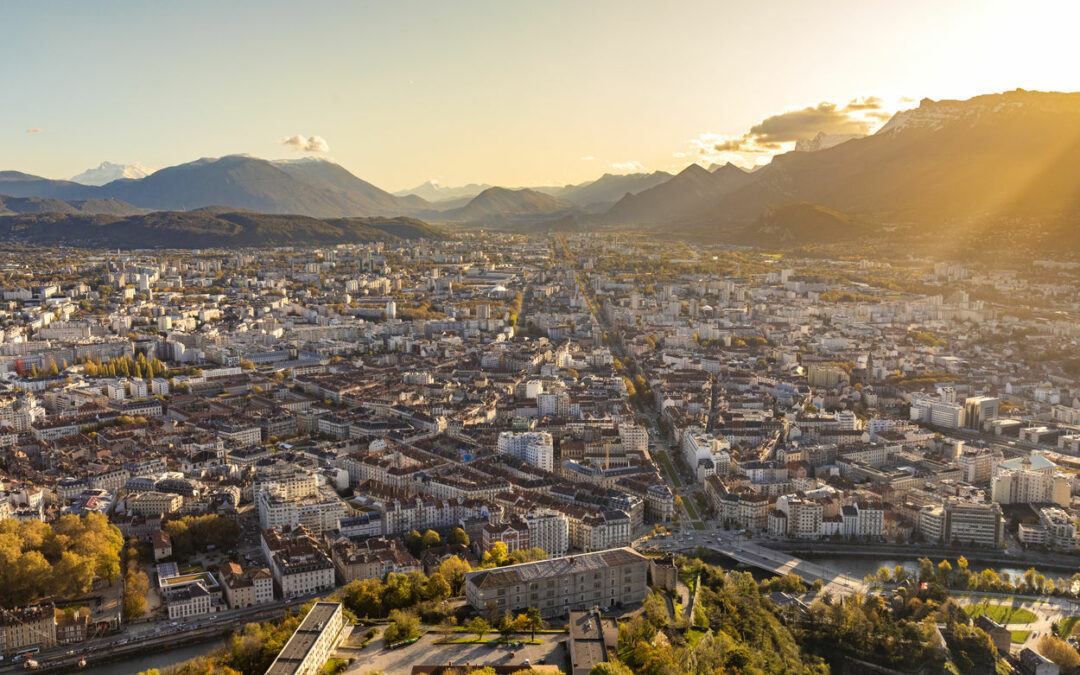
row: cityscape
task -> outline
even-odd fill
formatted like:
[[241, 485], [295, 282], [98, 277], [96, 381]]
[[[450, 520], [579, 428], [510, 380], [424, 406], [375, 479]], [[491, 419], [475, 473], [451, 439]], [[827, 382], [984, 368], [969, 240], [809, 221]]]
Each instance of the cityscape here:
[[[605, 45], [618, 28], [644, 40], [653, 21], [672, 64], [669, 22], [722, 16], [744, 29], [775, 17], [777, 34], [793, 40], [805, 20], [826, 32], [830, 18], [711, 2], [620, 8], [463, 3], [457, 10], [425, 5], [432, 23], [403, 38], [404, 62], [427, 57], [427, 41], [443, 49], [447, 72], [477, 67], [468, 48], [440, 31], [471, 19], [465, 34], [495, 48], [479, 79], [454, 96], [415, 72], [451, 137], [422, 160], [404, 136], [418, 113], [402, 102], [384, 126], [415, 167], [340, 119], [358, 91], [248, 111], [251, 135], [240, 115], [271, 66], [238, 60], [212, 126], [158, 82], [90, 94], [83, 115], [20, 99], [0, 114], [0, 670], [110, 675], [373, 675], [1080, 674], [1080, 99], [1078, 75], [1060, 65], [1071, 9], [1053, 15], [1060, 27], [1016, 45], [1015, 71], [964, 61], [969, 74], [882, 72], [881, 97], [850, 83], [860, 65], [811, 78], [833, 100], [696, 94], [722, 126], [661, 150], [642, 138], [646, 102], [615, 120], [627, 154], [602, 153], [609, 131], [591, 115], [634, 86], [613, 73], [608, 94], [581, 95], [605, 58], [575, 41], [586, 27]], [[60, 52], [129, 29], [151, 64], [172, 64], [182, 85], [204, 62], [187, 48], [175, 60], [151, 45], [159, 26], [163, 41], [212, 12], [200, 2], [182, 10], [119, 4], [107, 19], [74, 2], [12, 7], [13, 22]], [[383, 50], [419, 7], [316, 6], [330, 36], [357, 20], [369, 45], [304, 37], [297, 63], [371, 76], [365, 50]], [[1012, 22], [1035, 20], [1009, 3], [957, 4], [944, 20], [951, 33], [921, 36], [936, 59], [996, 48]], [[269, 47], [238, 28], [285, 29], [293, 5], [231, 6], [197, 43], [218, 51], [213, 35], [237, 35], [238, 47], [266, 57]], [[117, 124], [98, 104], [106, 100], [158, 106], [171, 131], [149, 133], [145, 116], [124, 113], [133, 140], [110, 146], [148, 163], [84, 162]], [[567, 79], [529, 95], [507, 80], [504, 102], [487, 96], [505, 68], [526, 65]], [[0, 81], [33, 99], [26, 73], [58, 78], [54, 55], [37, 52]], [[398, 63], [365, 85], [387, 110], [410, 97]], [[676, 106], [646, 125], [660, 138], [684, 133]], [[550, 128], [573, 91], [581, 97], [580, 125]], [[549, 64], [530, 50], [541, 28], [555, 23], [540, 45], [569, 41]], [[852, 49], [871, 16], [836, 18]], [[529, 119], [535, 103], [551, 111], [528, 135], [504, 120]], [[649, 92], [668, 86], [631, 55]], [[100, 52], [115, 73], [148, 66]], [[688, 63], [678, 83], [721, 76]], [[101, 82], [99, 73], [72, 68], [62, 82]], [[919, 18], [892, 15], [900, 32], [917, 35]], [[0, 60], [14, 64], [23, 36], [0, 48]], [[866, 61], [895, 57], [891, 36]], [[283, 130], [303, 117], [320, 135]], [[63, 16], [57, 35], [47, 36], [42, 21]], [[448, 159], [464, 134], [476, 147]], [[477, 117], [459, 129], [458, 105]], [[770, 62], [746, 67], [779, 78]], [[91, 35], [67, 25], [91, 20]], [[221, 73], [205, 72], [207, 94]]]

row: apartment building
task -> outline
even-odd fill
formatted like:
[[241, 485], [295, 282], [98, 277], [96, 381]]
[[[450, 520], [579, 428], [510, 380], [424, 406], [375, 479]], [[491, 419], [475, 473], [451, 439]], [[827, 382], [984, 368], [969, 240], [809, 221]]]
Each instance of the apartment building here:
[[643, 601], [647, 593], [648, 558], [629, 548], [618, 548], [469, 573], [466, 577], [466, 598], [475, 611], [496, 616], [537, 607], [545, 617], [565, 616], [571, 609], [586, 609], [596, 606], [625, 605]]

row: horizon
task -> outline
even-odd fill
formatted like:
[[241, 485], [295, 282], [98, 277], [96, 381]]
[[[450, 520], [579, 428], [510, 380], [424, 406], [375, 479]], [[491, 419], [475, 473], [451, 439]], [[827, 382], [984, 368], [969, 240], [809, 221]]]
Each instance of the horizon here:
[[286, 3], [243, 3], [222, 7], [201, 2], [179, 8], [121, 3], [91, 10], [76, 2], [25, 5], [8, 10], [17, 34], [0, 46], [0, 60], [23, 65], [0, 74], [4, 89], [34, 94], [13, 99], [0, 112], [0, 142], [6, 150], [2, 168], [66, 180], [105, 161], [159, 169], [207, 157], [246, 154], [272, 160], [318, 155], [391, 192], [435, 181], [441, 185], [554, 186], [587, 182], [607, 173], [676, 172], [691, 163], [757, 166], [817, 133], [872, 133], [895, 111], [916, 106], [921, 98], [957, 99], [1017, 89], [1080, 91], [1068, 34], [1080, 10], [1041, 3], [1018, 12], [1011, 3], [917, 3], [901, 7], [867, 7], [849, 0], [821, 5], [790, 3], [736, 9], [729, 3], [689, 2], [674, 8], [638, 3], [598, 3], [582, 8], [563, 3], [500, 5], [425, 6], [420, 20], [414, 6], [321, 4], [299, 19]]

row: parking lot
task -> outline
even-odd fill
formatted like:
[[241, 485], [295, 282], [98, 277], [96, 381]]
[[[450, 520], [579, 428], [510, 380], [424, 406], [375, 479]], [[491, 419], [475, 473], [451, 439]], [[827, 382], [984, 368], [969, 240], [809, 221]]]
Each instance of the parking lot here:
[[[538, 645], [525, 645], [520, 648], [513, 648], [503, 645], [494, 646], [484, 643], [435, 644], [444, 636], [433, 632], [424, 635], [415, 643], [406, 647], [388, 650], [384, 649], [381, 637], [373, 642], [363, 651], [353, 653], [342, 649], [340, 655], [357, 659], [346, 672], [355, 673], [365, 673], [369, 671], [381, 671], [390, 675], [410, 672], [413, 665], [432, 664], [477, 665], [518, 665], [526, 669], [526, 661], [533, 665], [544, 663], [555, 665], [565, 670], [566, 648], [566, 634], [537, 634], [537, 639], [543, 642]], [[470, 634], [458, 633], [457, 637], [468, 638]]]

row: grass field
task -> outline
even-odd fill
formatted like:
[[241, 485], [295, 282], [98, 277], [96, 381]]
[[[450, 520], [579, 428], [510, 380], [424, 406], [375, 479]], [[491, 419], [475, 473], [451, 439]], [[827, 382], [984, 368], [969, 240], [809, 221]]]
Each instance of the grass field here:
[[964, 608], [966, 613], [973, 618], [984, 615], [1001, 624], [1020, 623], [1033, 623], [1038, 617], [1032, 612], [1025, 609], [1005, 604], [983, 603], [968, 605]]
[[1027, 630], [1012, 630], [1011, 633], [1011, 642], [1018, 644], [1022, 644], [1027, 641], [1031, 631]]
[[666, 451], [657, 451], [655, 454], [663, 466], [665, 472], [676, 488], [683, 486]]
[[1063, 639], [1069, 637], [1072, 633], [1076, 626], [1078, 621], [1080, 621], [1080, 617], [1076, 616], [1070, 616], [1061, 620], [1059, 624], [1059, 634]]

